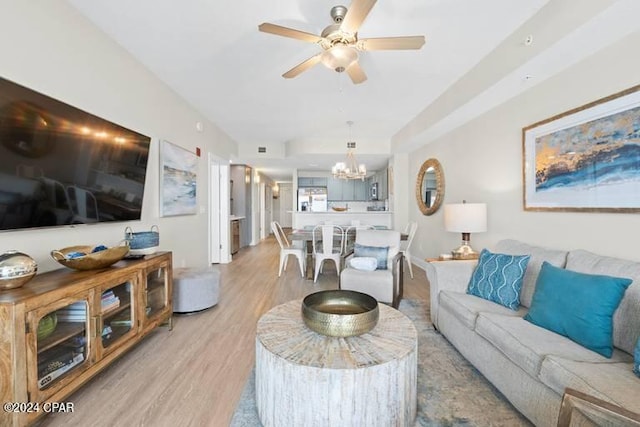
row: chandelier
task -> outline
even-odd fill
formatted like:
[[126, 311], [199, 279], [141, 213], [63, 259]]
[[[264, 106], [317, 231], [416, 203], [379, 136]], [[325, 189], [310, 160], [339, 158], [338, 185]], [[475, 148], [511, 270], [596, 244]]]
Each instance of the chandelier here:
[[[365, 164], [359, 164], [356, 162], [354, 150], [356, 142], [350, 141], [346, 143], [348, 147], [354, 147], [348, 149], [346, 162], [337, 162], [332, 168], [332, 174], [334, 178], [347, 180], [352, 179], [360, 179], [364, 181], [367, 172]], [[351, 127], [354, 123], [352, 121], [348, 121], [349, 129], [349, 136], [351, 141]]]

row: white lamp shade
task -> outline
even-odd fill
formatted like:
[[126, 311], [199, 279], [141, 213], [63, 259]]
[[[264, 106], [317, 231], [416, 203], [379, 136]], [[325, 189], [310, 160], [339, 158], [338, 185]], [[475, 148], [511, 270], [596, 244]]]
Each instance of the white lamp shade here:
[[337, 44], [321, 54], [321, 62], [328, 68], [341, 72], [347, 68], [358, 59], [358, 54], [354, 48], [341, 44]]
[[487, 231], [487, 213], [486, 204], [482, 203], [460, 203], [458, 204], [448, 204], [444, 206], [444, 213], [445, 229], [450, 232], [471, 233]]

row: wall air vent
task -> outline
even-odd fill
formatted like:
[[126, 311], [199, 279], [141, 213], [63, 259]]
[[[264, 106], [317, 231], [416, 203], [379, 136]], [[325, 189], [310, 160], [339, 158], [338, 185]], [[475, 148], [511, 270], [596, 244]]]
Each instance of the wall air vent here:
[[266, 147], [258, 147], [258, 153], [266, 153]]
[[355, 149], [356, 147], [356, 142], [354, 141], [351, 141], [347, 142], [347, 148], [350, 149]]

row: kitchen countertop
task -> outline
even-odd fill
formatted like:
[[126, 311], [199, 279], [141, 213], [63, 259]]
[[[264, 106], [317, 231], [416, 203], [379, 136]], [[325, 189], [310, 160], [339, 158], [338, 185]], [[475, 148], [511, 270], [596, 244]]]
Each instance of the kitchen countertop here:
[[324, 215], [329, 214], [335, 214], [339, 215], [350, 214], [392, 214], [392, 211], [344, 211], [338, 212], [340, 211], [327, 210], [329, 211], [292, 211], [292, 213], [301, 214], [320, 214]]
[[394, 215], [392, 211], [345, 211], [339, 212], [331, 210], [322, 212], [312, 211], [292, 211], [292, 227], [295, 229], [300, 229], [306, 226], [317, 225], [328, 221], [340, 225], [348, 225], [356, 222], [362, 225], [385, 226], [383, 227], [392, 228]]

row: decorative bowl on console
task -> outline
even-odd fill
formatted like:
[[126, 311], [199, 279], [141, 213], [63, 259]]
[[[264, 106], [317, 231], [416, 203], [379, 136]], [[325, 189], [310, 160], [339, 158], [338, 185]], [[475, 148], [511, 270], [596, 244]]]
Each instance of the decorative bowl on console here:
[[6, 290], [21, 287], [35, 276], [37, 271], [37, 263], [29, 255], [13, 250], [0, 254], [0, 290]]
[[348, 210], [348, 208], [346, 207], [340, 207], [332, 206], [332, 210], [336, 211], [337, 212], [343, 212]]
[[95, 246], [88, 246], [84, 245], [67, 247], [62, 249], [51, 251], [51, 257], [59, 263], [66, 267], [77, 270], [89, 270], [105, 268], [123, 259], [129, 252], [129, 246], [126, 241], [124, 245], [108, 248], [101, 245]]
[[377, 300], [371, 296], [360, 292], [344, 290], [327, 290], [311, 294], [304, 298], [302, 304], [302, 318], [308, 328], [323, 335], [334, 337], [347, 337], [360, 335], [371, 331], [377, 324], [379, 317], [379, 310]]

